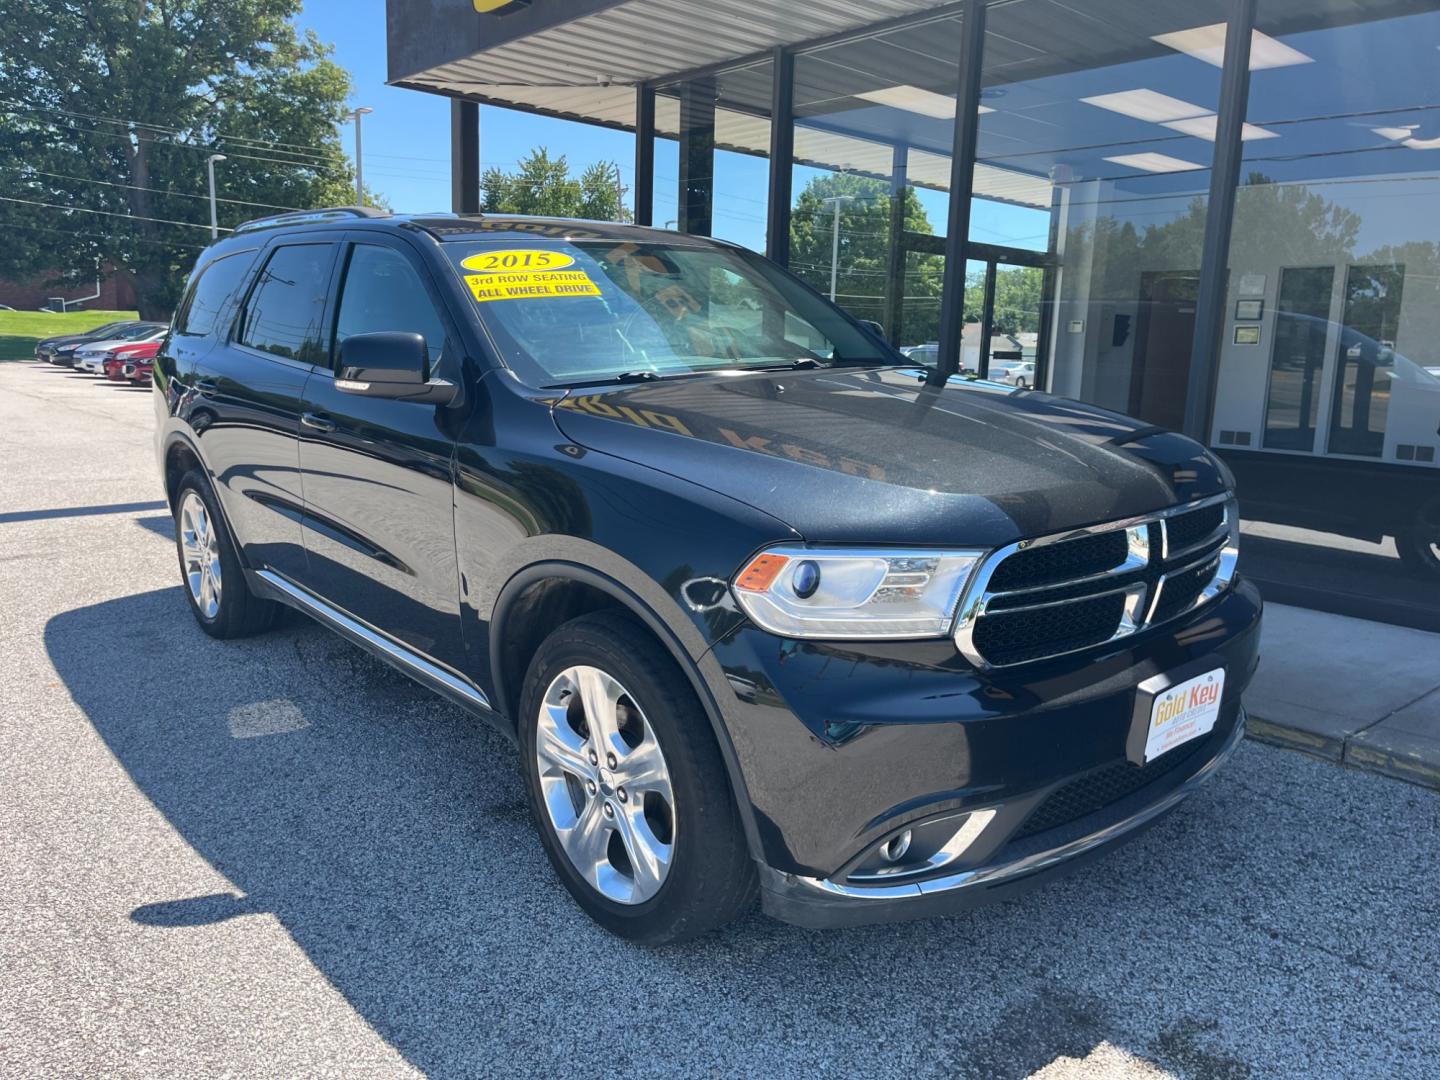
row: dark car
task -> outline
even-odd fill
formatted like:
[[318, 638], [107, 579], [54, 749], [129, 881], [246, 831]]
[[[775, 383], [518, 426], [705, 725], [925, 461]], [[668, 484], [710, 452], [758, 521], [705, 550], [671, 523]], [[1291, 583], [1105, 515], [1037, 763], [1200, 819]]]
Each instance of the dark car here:
[[80, 334], [65, 335], [39, 340], [34, 347], [34, 355], [36, 360], [64, 366], [68, 366], [73, 363], [73, 354], [76, 348], [90, 342], [104, 340], [137, 325], [139, 320], [122, 320], [105, 324]]
[[829, 926], [942, 913], [1023, 890], [1148, 825], [1212, 773], [1243, 736], [1241, 693], [1256, 665], [1260, 598], [1236, 573], [1238, 521], [1226, 468], [1193, 441], [1075, 401], [923, 372], [798, 280], [755, 254], [715, 241], [631, 226], [515, 217], [399, 217], [344, 210], [260, 220], [205, 251], [154, 368], [157, 443], [189, 605], [204, 631], [223, 639], [265, 630], [282, 604], [301, 610], [490, 722], [516, 742], [539, 835], [558, 875], [583, 908], [611, 931], [645, 943], [684, 939], [726, 922], [760, 895], [765, 911], [802, 925]]

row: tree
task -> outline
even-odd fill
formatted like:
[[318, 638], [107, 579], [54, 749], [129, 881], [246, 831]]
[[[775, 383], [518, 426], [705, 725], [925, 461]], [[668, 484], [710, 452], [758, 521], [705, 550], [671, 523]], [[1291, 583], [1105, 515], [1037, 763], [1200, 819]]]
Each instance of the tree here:
[[520, 162], [518, 171], [511, 173], [492, 167], [482, 175], [482, 211], [610, 221], [629, 221], [631, 216], [623, 203], [624, 188], [616, 183], [617, 166], [612, 162], [596, 162], [584, 170], [578, 180], [571, 176], [566, 155], [550, 158], [547, 148], [539, 146]]
[[353, 202], [353, 175], [340, 147], [338, 126], [343, 122], [350, 78], [313, 34], [298, 32], [290, 20], [300, 11], [301, 0], [31, 0], [7, 5], [4, 37], [0, 41], [0, 187], [12, 200], [0, 203], [7, 241], [0, 249], [0, 276], [18, 277], [62, 268], [87, 273], [104, 262], [133, 272], [142, 317], [165, 317], [174, 305], [197, 253], [208, 241], [207, 156], [218, 152], [228, 157], [216, 167], [221, 226], [269, 213]]
[[[813, 177], [796, 200], [791, 217], [790, 269], [822, 293], [829, 294], [834, 222], [826, 198], [849, 197], [840, 207], [840, 248], [837, 266], [837, 303], [858, 317], [885, 323], [885, 300], [888, 279], [891, 223], [891, 189], [886, 181], [852, 174], [836, 173]], [[933, 341], [938, 334], [939, 304], [944, 265], [943, 256], [911, 253], [906, 256], [904, 302], [900, 335], [906, 344]], [[913, 188], [904, 189], [903, 225], [907, 232], [931, 233], [928, 217]]]

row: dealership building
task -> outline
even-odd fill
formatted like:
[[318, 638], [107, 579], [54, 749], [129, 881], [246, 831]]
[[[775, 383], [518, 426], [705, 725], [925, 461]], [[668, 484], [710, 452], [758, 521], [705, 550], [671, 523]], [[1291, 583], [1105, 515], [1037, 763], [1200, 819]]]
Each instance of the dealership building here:
[[389, 79], [394, 84], [452, 98], [452, 209], [479, 209], [481, 103], [634, 132], [632, 195], [637, 222], [744, 243], [768, 254], [941, 370], [1007, 378], [1187, 432], [1217, 451], [1236, 471], [1245, 519], [1245, 566], [1271, 599], [1440, 630], [1440, 8], [1431, 0], [866, 0], [388, 0]]

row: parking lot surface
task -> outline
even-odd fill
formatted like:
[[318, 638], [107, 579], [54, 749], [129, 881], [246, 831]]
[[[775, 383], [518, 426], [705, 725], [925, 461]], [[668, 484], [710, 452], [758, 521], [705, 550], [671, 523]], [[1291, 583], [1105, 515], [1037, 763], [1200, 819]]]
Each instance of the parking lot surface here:
[[1440, 1056], [1440, 794], [1253, 743], [1178, 812], [1101, 862], [1026, 898], [947, 920], [814, 934], [759, 915], [697, 943], [653, 952], [619, 942], [584, 918], [552, 875], [527, 816], [512, 748], [477, 722], [299, 616], [259, 639], [225, 644], [202, 635], [186, 610], [152, 449], [150, 394], [30, 363], [0, 365], [0, 904], [0, 1075], [689, 1076], [1117, 1077], [1435, 1076]]

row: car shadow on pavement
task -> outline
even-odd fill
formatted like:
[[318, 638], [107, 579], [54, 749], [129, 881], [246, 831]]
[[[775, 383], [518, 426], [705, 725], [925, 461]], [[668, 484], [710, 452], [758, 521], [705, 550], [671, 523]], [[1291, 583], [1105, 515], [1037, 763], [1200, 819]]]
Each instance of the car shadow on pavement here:
[[[1062, 1057], [1085, 1059], [1106, 1045], [1185, 1076], [1226, 1078], [1340, 1068], [1362, 1074], [1412, 1053], [1435, 1052], [1435, 903], [1440, 885], [1432, 850], [1438, 803], [1433, 794], [1250, 744], [1178, 813], [1096, 865], [1022, 899], [948, 919], [826, 933], [799, 931], [753, 912], [731, 928], [685, 946], [647, 951], [612, 938], [579, 914], [546, 863], [525, 808], [514, 749], [500, 735], [305, 619], [249, 641], [215, 642], [198, 631], [176, 587], [121, 598], [59, 614], [47, 624], [45, 642], [57, 673], [128, 775], [196, 852], [228, 879], [233, 891], [201, 896], [155, 896], [127, 915], [156, 934], [203, 934], [214, 924], [265, 912], [275, 917], [321, 973], [388, 1043], [428, 1076], [553, 1075], [581, 1068], [621, 1075], [786, 1075], [812, 1073], [1022, 1078]], [[1376, 1034], [1368, 1057], [1355, 1025]]]

